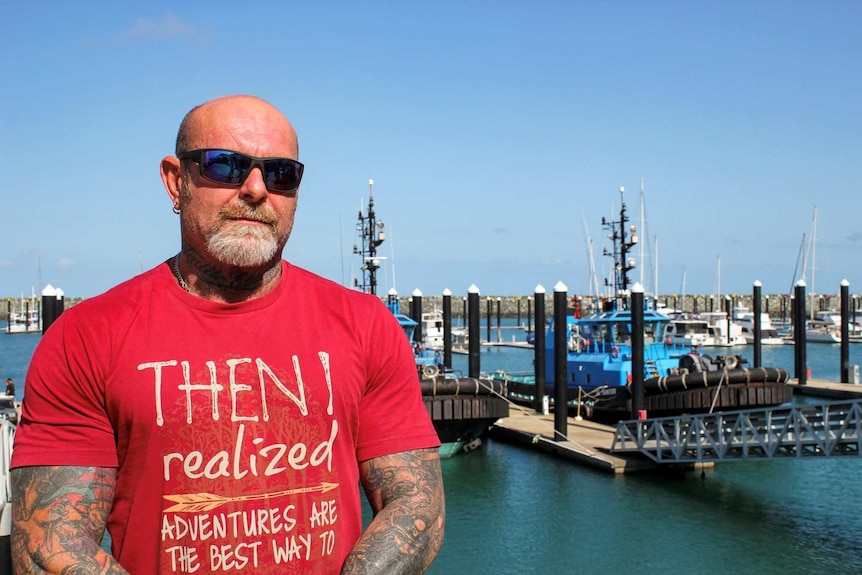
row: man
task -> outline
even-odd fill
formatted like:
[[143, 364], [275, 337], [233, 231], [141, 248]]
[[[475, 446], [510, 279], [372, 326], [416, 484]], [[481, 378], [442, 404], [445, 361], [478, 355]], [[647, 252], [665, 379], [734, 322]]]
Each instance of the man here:
[[5, 395], [14, 397], [16, 389], [12, 378], [7, 378], [5, 381]]
[[[280, 259], [292, 227], [301, 175], [296, 134], [288, 120], [269, 103], [246, 95], [213, 100], [190, 111], [180, 126], [175, 155], [162, 159], [161, 176], [181, 223], [182, 251], [163, 264], [65, 312], [44, 335], [32, 359], [13, 457], [13, 553], [18, 573], [198, 573], [246, 571], [253, 573], [422, 573], [431, 563], [443, 542], [444, 502], [436, 435], [423, 406], [410, 345], [391, 313], [376, 298], [343, 288]], [[359, 481], [376, 516], [362, 531]], [[99, 548], [106, 525], [112, 539], [112, 557]]]

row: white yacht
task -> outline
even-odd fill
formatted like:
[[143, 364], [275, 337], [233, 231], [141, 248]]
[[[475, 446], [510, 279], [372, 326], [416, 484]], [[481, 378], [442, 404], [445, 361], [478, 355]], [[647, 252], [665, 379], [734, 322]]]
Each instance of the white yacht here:
[[[754, 341], [754, 331], [755, 317], [754, 313], [744, 306], [739, 306], [733, 309], [732, 317], [732, 321], [741, 327], [741, 332], [747, 343], [752, 344]], [[776, 328], [772, 323], [768, 313], [761, 312], [761, 322], [760, 320], [761, 345], [784, 345], [784, 340], [779, 334]]]
[[421, 319], [422, 338], [427, 348], [438, 350], [442, 350], [444, 345], [443, 314], [441, 310], [436, 309], [429, 312], [423, 312]]
[[[806, 323], [806, 340], [810, 342], [837, 343], [841, 343], [841, 313], [834, 310], [823, 310], [815, 312], [814, 317]], [[862, 342], [862, 326], [855, 322], [851, 321], [848, 327], [848, 338], [850, 342]]]
[[665, 328], [663, 338], [666, 344], [671, 345], [689, 347], [705, 346], [708, 347], [713, 345], [713, 336], [710, 331], [708, 322], [693, 314], [677, 314], [669, 320]]
[[714, 311], [710, 312], [703, 312], [699, 314], [702, 319], [706, 320], [712, 337], [712, 342], [708, 345], [714, 347], [723, 347], [744, 346], [748, 343], [746, 339], [743, 335], [741, 326], [729, 319], [727, 313], [723, 311]]

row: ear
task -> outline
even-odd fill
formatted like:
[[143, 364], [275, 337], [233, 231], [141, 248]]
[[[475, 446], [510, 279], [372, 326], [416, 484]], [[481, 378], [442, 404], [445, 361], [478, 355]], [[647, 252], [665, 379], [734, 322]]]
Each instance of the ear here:
[[180, 207], [180, 202], [181, 169], [179, 159], [173, 156], [167, 156], [160, 162], [160, 175], [167, 193], [175, 207]]

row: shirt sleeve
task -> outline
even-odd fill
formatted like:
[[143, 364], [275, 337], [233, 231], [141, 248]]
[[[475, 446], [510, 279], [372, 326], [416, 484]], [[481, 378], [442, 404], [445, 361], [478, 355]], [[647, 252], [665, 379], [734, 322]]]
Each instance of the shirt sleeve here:
[[58, 465], [116, 467], [118, 463], [114, 433], [105, 408], [104, 371], [97, 359], [109, 343], [92, 337], [83, 327], [73, 310], [67, 310], [44, 334], [34, 353], [25, 381], [22, 414], [16, 433], [11, 467]]
[[370, 343], [367, 353], [367, 366], [368, 380], [365, 393], [361, 401], [357, 459], [361, 461], [408, 450], [439, 447], [440, 442], [423, 401], [413, 351], [405, 333], [392, 313], [379, 302], [372, 310], [371, 317], [367, 324], [372, 331], [365, 340]]

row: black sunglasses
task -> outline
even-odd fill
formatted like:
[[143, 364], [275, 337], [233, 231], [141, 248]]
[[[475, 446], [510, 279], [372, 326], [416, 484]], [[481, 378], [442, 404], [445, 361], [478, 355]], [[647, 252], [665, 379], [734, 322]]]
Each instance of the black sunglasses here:
[[201, 177], [216, 183], [228, 186], [241, 186], [256, 165], [261, 171], [266, 188], [271, 192], [280, 193], [287, 193], [295, 191], [299, 187], [305, 165], [293, 159], [276, 157], [268, 158], [260, 158], [228, 150], [212, 149], [198, 149], [179, 154], [178, 159], [183, 160], [191, 160], [198, 163]]

